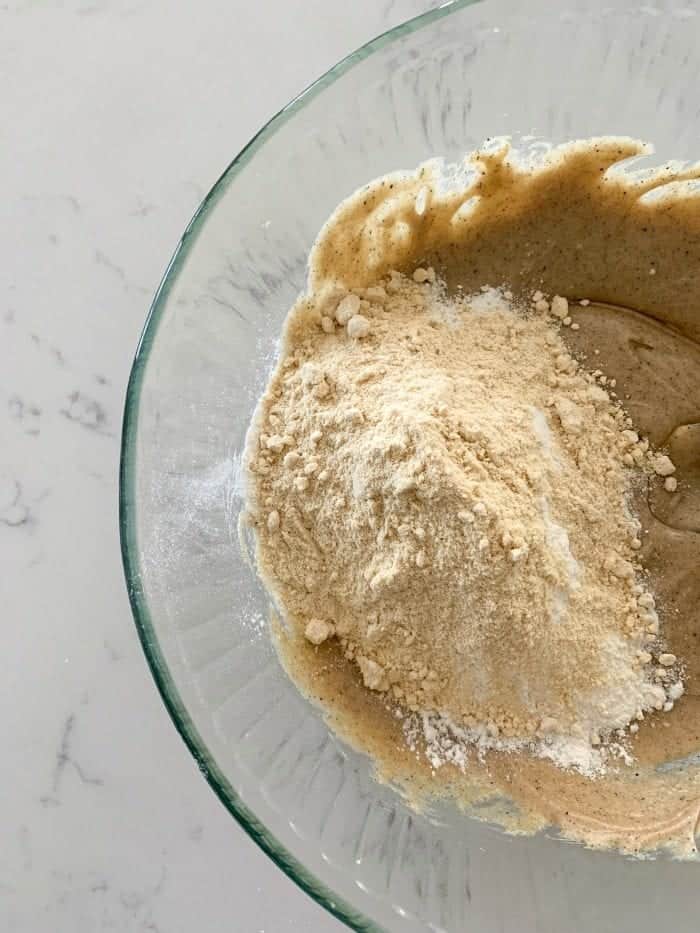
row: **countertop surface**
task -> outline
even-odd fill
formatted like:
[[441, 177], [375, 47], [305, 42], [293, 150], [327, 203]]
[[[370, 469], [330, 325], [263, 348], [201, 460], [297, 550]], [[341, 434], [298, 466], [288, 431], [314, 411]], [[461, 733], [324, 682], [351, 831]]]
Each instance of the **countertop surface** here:
[[281, 873], [231, 819], [203, 779], [163, 708], [137, 640], [122, 578], [117, 517], [119, 437], [124, 394], [132, 357], [153, 294], [180, 235], [205, 193], [234, 155], [274, 112], [345, 54], [382, 31], [434, 5], [430, 0], [305, 0], [168, 2], [164, 0], [6, 0], [0, 3], [1, 133], [0, 171], [0, 557], [2, 756], [0, 879], [0, 929], [5, 933], [94, 933], [98, 931], [281, 933], [288, 931], [334, 932], [343, 928]]

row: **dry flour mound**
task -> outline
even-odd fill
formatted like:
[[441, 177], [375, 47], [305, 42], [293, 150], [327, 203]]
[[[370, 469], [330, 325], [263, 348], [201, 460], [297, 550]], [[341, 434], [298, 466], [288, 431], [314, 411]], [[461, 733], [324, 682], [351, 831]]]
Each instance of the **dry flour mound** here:
[[286, 350], [262, 400], [247, 456], [251, 520], [256, 530], [258, 563], [291, 625], [315, 645], [335, 637], [369, 689], [381, 692], [407, 711], [407, 740], [423, 742], [433, 763], [465, 763], [464, 746], [528, 749], [590, 773], [602, 766], [601, 744], [651, 709], [669, 708], [682, 689], [676, 677], [657, 673], [675, 662], [659, 654], [659, 619], [636, 562], [639, 526], [628, 505], [633, 482], [655, 465], [647, 442], [639, 438], [597, 377], [582, 370], [559, 336], [557, 326], [571, 323], [566, 300], [537, 294], [527, 311], [514, 309], [510, 293], [491, 288], [466, 298], [449, 298], [431, 269], [418, 269], [410, 280], [395, 272], [374, 287], [307, 297], [292, 314]]

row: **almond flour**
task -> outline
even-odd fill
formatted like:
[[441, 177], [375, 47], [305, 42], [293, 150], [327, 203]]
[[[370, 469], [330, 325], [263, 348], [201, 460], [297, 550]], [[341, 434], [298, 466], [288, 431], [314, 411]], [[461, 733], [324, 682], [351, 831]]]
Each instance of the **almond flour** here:
[[519, 308], [508, 291], [486, 287], [472, 296], [451, 298], [431, 268], [418, 267], [409, 278], [394, 272], [366, 288], [326, 290], [306, 297], [291, 315], [286, 350], [263, 398], [249, 448], [250, 519], [256, 529], [258, 565], [290, 625], [316, 646], [334, 638], [367, 687], [404, 712], [406, 742], [423, 745], [434, 768], [445, 762], [465, 766], [466, 748], [524, 750], [592, 775], [611, 757], [625, 757], [624, 733], [650, 710], [670, 709], [684, 689], [659, 639], [659, 617], [638, 561], [640, 525], [629, 506], [632, 487], [653, 472], [668, 478], [675, 468], [632, 429], [602, 373], [587, 373], [569, 352], [557, 329], [572, 323], [567, 299], [538, 293]]

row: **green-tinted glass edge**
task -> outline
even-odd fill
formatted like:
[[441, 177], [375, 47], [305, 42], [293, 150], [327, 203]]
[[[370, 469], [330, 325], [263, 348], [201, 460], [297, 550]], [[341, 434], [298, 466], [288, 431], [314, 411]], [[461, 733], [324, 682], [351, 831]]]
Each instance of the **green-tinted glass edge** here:
[[304, 867], [266, 828], [240, 798], [214, 761], [191, 719], [171, 677], [156, 636], [142, 584], [136, 531], [134, 498], [136, 461], [135, 450], [140, 395], [144, 372], [170, 290], [209, 212], [216, 204], [228, 185], [249, 162], [261, 146], [300, 109], [305, 106], [323, 90], [361, 61], [395, 41], [481, 0], [449, 0], [440, 7], [422, 14], [383, 33], [350, 54], [310, 85], [268, 121], [232, 161], [215, 183], [198, 208], [179, 242], [155, 294], [136, 351], [126, 391], [121, 440], [119, 498], [119, 518], [121, 553], [130, 604], [140, 641], [157, 687], [176, 728], [214, 792], [247, 833], [274, 862], [300, 887], [325, 909], [359, 933], [382, 933], [381, 928], [335, 894]]

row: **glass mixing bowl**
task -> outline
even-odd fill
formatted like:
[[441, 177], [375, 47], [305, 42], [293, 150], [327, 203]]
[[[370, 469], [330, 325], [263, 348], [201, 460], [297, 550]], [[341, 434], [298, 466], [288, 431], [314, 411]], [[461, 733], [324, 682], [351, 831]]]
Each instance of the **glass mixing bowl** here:
[[698, 157], [700, 28], [696, 10], [680, 4], [504, 2], [449, 3], [385, 34], [348, 57], [272, 119], [227, 168], [190, 223], [160, 286], [138, 349], [127, 393], [121, 468], [121, 526], [124, 563], [135, 619], [149, 663], [174, 722], [215, 792], [253, 838], [306, 891], [356, 930], [447, 931], [651, 932], [670, 922], [676, 933], [697, 929], [698, 865], [667, 860], [635, 861], [561, 842], [554, 833], [513, 838], [444, 804], [418, 815], [390, 788], [373, 782], [369, 761], [339, 741], [284, 674], [266, 631], [270, 602], [237, 539], [240, 459], [246, 428], [272, 365], [284, 316], [304, 285], [306, 257], [319, 228], [338, 202], [371, 178], [439, 154], [451, 162], [492, 135], [508, 134], [528, 145], [610, 133], [637, 136], [655, 142], [659, 159]]

